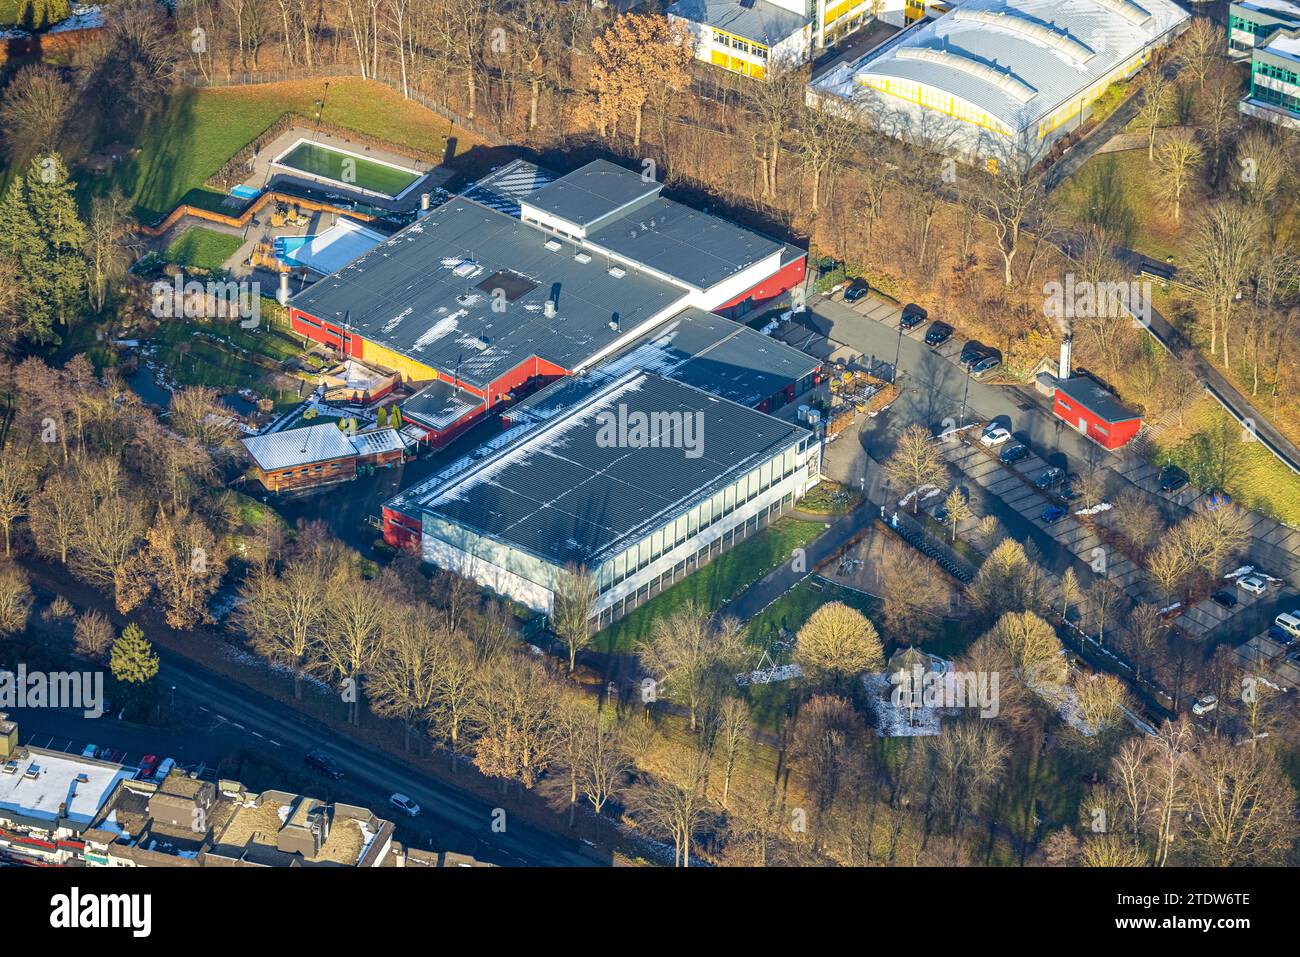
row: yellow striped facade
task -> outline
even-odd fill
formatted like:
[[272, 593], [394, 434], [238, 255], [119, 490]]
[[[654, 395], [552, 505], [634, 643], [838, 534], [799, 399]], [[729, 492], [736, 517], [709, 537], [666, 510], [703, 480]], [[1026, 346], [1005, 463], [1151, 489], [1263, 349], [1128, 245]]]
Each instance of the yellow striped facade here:
[[858, 76], [858, 82], [871, 89], [925, 107], [1003, 135], [1010, 135], [1011, 131], [1003, 122], [965, 100], [922, 83], [890, 77], [870, 76]]
[[840, 2], [828, 2], [824, 13], [823, 26], [830, 29], [838, 21], [849, 16], [854, 16], [866, 12], [869, 6], [869, 0], [840, 0]]
[[827, 0], [822, 21], [823, 45], [830, 45], [860, 26], [868, 13], [871, 0]]
[[760, 80], [765, 78], [766, 64], [771, 52], [767, 46], [716, 28], [710, 28], [713, 46], [710, 52], [710, 63], [728, 71]]
[[1080, 113], [1098, 99], [1115, 83], [1129, 78], [1144, 66], [1150, 58], [1150, 50], [1144, 50], [1134, 56], [1087, 89], [1084, 93], [1074, 98], [1038, 124], [1038, 135], [1040, 140], [1061, 125]]

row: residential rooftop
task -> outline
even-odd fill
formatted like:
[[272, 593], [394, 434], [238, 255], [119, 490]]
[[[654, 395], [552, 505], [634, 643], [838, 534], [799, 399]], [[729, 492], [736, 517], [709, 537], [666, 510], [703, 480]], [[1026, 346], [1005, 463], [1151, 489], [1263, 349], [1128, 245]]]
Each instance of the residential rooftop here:
[[[527, 430], [481, 461], [420, 495], [425, 532], [439, 525], [460, 527], [560, 566], [571, 562], [592, 567], [733, 479], [809, 436], [806, 430], [690, 386], [634, 369], [541, 425]], [[671, 442], [667, 416], [689, 417], [698, 411], [703, 415], [697, 449], [653, 446]], [[650, 432], [639, 442], [610, 443], [609, 420], [622, 417], [629, 422], [637, 412], [651, 418]]]
[[[315, 798], [278, 791], [267, 791], [236, 803], [228, 823], [214, 838], [211, 855], [267, 866], [287, 866], [294, 864], [357, 866], [361, 864], [383, 832], [391, 833], [392, 824], [380, 819], [367, 809], [339, 803], [329, 805]], [[316, 850], [311, 839], [312, 829], [319, 829], [325, 836]]]
[[133, 777], [137, 770], [113, 763], [34, 748], [24, 748], [0, 767], [0, 810], [32, 819], [49, 822], [65, 820], [75, 825], [88, 825], [112, 793], [119, 781]]

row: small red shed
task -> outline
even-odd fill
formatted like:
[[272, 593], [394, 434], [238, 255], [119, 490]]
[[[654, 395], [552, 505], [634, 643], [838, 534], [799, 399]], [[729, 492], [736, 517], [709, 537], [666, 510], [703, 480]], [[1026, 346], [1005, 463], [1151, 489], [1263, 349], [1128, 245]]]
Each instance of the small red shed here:
[[1053, 410], [1056, 416], [1106, 449], [1113, 451], [1122, 447], [1137, 435], [1141, 425], [1141, 416], [1121, 403], [1113, 395], [1091, 379], [1077, 375], [1057, 382], [1055, 392]]

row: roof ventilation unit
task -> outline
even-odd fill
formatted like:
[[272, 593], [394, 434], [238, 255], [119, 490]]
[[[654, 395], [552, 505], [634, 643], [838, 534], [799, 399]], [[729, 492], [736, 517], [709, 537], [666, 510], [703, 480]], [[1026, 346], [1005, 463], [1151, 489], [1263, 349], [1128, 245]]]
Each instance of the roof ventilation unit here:
[[562, 247], [561, 242], [555, 239], [548, 239], [544, 244], [547, 249], [553, 251], [559, 251]]
[[574, 259], [579, 263], [585, 264], [590, 262], [592, 258], [591, 255], [585, 252], [579, 252], [575, 254]]
[[457, 264], [452, 270], [453, 274], [459, 277], [466, 277], [472, 275], [479, 268], [477, 263], [470, 259], [466, 259]]
[[611, 266], [608, 270], [609, 275], [614, 278], [623, 278], [626, 274], [626, 270], [617, 266]]
[[544, 315], [548, 318], [555, 318], [557, 311], [555, 302], [551, 299], [547, 299], [544, 304]]

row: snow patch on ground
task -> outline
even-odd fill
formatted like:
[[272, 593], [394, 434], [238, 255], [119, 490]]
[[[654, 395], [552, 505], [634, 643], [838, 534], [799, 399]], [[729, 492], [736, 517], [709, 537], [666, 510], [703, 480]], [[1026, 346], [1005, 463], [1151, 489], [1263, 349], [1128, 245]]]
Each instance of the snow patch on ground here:
[[1085, 516], [1097, 514], [1111, 509], [1112, 505], [1105, 502], [1101, 502], [1094, 506], [1077, 510], [1075, 514], [1081, 516]]
[[1031, 681], [1026, 681], [1026, 686], [1055, 709], [1064, 722], [1084, 736], [1092, 736], [1096, 734], [1096, 729], [1084, 719], [1076, 689], [1068, 682], [1059, 684]]
[[919, 490], [920, 496], [920, 500], [923, 502], [939, 494], [941, 490], [938, 486], [932, 485], [924, 485], [920, 489], [910, 492], [898, 501], [898, 507], [903, 508], [908, 506]]
[[894, 684], [888, 674], [880, 673], [862, 675], [863, 685], [874, 706], [873, 710], [877, 717], [876, 730], [879, 737], [935, 736], [941, 733], [941, 716], [955, 717], [959, 713], [958, 709], [920, 706], [915, 708], [897, 707], [893, 702]]
[[771, 667], [770, 669], [761, 669], [737, 676], [737, 684], [742, 687], [746, 686], [781, 682], [803, 677], [802, 667], [795, 663]]
[[1244, 565], [1228, 573], [1223, 576], [1225, 580], [1231, 580], [1241, 578], [1252, 575], [1266, 581], [1273, 583], [1279, 583], [1281, 579], [1276, 578], [1256, 569], [1254, 565]]

